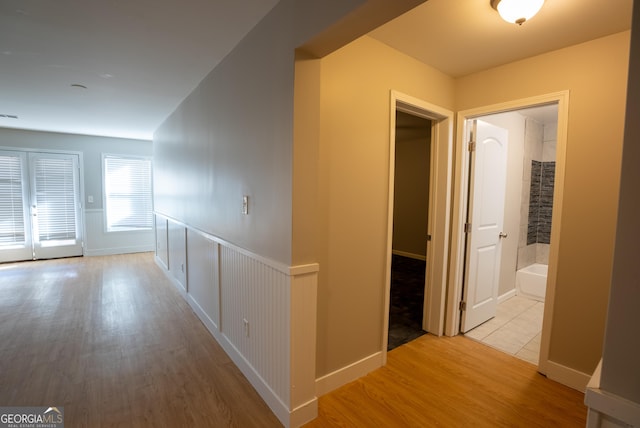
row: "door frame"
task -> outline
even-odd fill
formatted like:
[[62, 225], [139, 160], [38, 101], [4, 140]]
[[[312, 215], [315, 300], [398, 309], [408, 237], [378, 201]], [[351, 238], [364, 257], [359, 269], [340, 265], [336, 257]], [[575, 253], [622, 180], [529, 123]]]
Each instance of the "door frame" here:
[[558, 120], [555, 183], [553, 202], [552, 224], [549, 263], [541, 339], [541, 346], [538, 371], [546, 375], [548, 368], [549, 346], [553, 317], [561, 225], [568, 126], [569, 90], [557, 92], [460, 111], [457, 116], [455, 172], [452, 220], [451, 254], [449, 268], [450, 273], [447, 296], [445, 330], [447, 336], [457, 335], [460, 330], [460, 311], [459, 304], [461, 300], [465, 255], [465, 236], [464, 231], [468, 202], [468, 171], [469, 153], [465, 148], [464, 128], [466, 120], [492, 114], [505, 112], [549, 104], [558, 104]]
[[[78, 221], [82, 224], [78, 225], [82, 235], [81, 239], [82, 251], [82, 256], [85, 256], [86, 246], [86, 236], [87, 236], [85, 216], [85, 184], [83, 151], [45, 148], [29, 148], [13, 146], [0, 146], [0, 150], [12, 151], [25, 153], [28, 162], [29, 153], [55, 154], [68, 155], [78, 155], [78, 163], [79, 173], [78, 177], [79, 181], [78, 186], [80, 207], [79, 208], [79, 216]], [[29, 182], [27, 186], [31, 186], [30, 175], [28, 178]], [[31, 201], [29, 200], [29, 206], [31, 205]], [[26, 168], [30, 168], [28, 164]]]
[[394, 90], [390, 92], [389, 176], [386, 263], [385, 270], [385, 286], [382, 348], [383, 352], [383, 365], [386, 364], [388, 340], [393, 226], [395, 166], [396, 110], [432, 120], [431, 158], [429, 204], [429, 210], [427, 230], [432, 239], [427, 242], [427, 274], [425, 280], [425, 302], [423, 314], [423, 328], [431, 333], [439, 336], [443, 334], [444, 328], [445, 303], [448, 260], [453, 158], [453, 136], [454, 112], [403, 93]]

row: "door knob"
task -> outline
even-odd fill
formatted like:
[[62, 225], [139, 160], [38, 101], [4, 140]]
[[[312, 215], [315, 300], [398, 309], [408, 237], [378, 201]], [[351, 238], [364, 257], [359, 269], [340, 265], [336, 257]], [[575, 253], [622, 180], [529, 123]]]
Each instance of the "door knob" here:
[[504, 238], [507, 238], [508, 236], [508, 234], [503, 232], [501, 232], [499, 233], [499, 237], [500, 239]]

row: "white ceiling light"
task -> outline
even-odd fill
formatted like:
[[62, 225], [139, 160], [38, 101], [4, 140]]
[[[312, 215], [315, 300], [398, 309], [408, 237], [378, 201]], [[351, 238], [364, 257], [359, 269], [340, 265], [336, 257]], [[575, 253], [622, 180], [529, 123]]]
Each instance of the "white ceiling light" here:
[[505, 21], [521, 25], [526, 21], [536, 15], [543, 5], [544, 0], [490, 0], [492, 7], [497, 10], [500, 15]]

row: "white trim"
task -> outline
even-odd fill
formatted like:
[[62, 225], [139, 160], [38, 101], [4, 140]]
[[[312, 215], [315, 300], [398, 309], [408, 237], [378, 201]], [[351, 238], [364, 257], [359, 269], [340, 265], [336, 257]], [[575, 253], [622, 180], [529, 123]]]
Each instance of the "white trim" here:
[[183, 285], [177, 280], [163, 264], [161, 260], [156, 256], [154, 256], [154, 260], [157, 266], [161, 268], [162, 272], [164, 273], [166, 277], [179, 292], [182, 297], [188, 302], [188, 297], [187, 292]]
[[517, 295], [517, 292], [515, 288], [511, 290], [510, 290], [503, 294], [499, 296], [498, 297], [497, 302], [498, 300], [498, 304], [500, 304], [509, 299]]
[[[190, 293], [186, 293], [186, 299], [188, 303], [209, 331], [217, 330], [217, 327], [215, 321], [211, 319], [197, 301], [193, 297]], [[162, 261], [156, 258], [156, 262], [162, 267]], [[181, 287], [179, 287], [180, 290], [185, 290]]]
[[[276, 270], [281, 273], [288, 275], [295, 275], [291, 272], [297, 272], [297, 269], [311, 269], [311, 266], [319, 266], [315, 264], [304, 265], [292, 267], [278, 261], [273, 260], [250, 251], [234, 244], [219, 237], [195, 228], [160, 212], [154, 211], [154, 214], [170, 221], [187, 229], [219, 244], [227, 247], [237, 252], [262, 263]], [[295, 273], [296, 276], [299, 273]]]
[[590, 378], [588, 374], [573, 369], [552, 361], [547, 361], [546, 368], [547, 369], [546, 374], [547, 378], [555, 381], [574, 389], [584, 393]]
[[427, 229], [432, 238], [427, 243], [426, 270], [427, 274], [424, 299], [423, 328], [433, 334], [442, 335], [444, 327], [445, 301], [448, 257], [452, 175], [454, 112], [400, 92], [392, 90], [390, 94], [389, 123], [389, 176], [386, 261], [385, 274], [386, 279], [384, 302], [382, 349], [382, 365], [386, 364], [387, 354], [390, 296], [390, 288], [393, 228], [395, 165], [395, 136], [396, 110], [433, 120], [432, 130], [429, 205], [429, 212]]
[[602, 359], [596, 369], [587, 386], [585, 393], [585, 403], [589, 409], [589, 413], [587, 421], [587, 427], [592, 428], [598, 428], [604, 426], [601, 422], [603, 415], [606, 418], [612, 418], [620, 422], [619, 426], [625, 426], [640, 427], [640, 404], [634, 402], [601, 389], [600, 387]]
[[151, 243], [151, 245], [136, 246], [122, 247], [109, 248], [105, 248], [94, 250], [90, 250], [85, 247], [84, 252], [84, 256], [90, 257], [115, 255], [124, 254], [140, 253], [147, 252], [154, 252], [154, 247]]
[[371, 355], [328, 374], [316, 379], [316, 395], [319, 397], [328, 393], [346, 384], [356, 380], [377, 369], [383, 366], [382, 358], [383, 352], [377, 352]]
[[228, 338], [225, 334], [213, 329], [212, 334], [235, 364], [249, 381], [254, 388], [280, 421], [286, 426], [288, 426], [287, 421], [289, 421], [290, 413], [286, 405], [280, 400], [278, 396], [269, 386], [244, 356], [240, 352]]
[[[232, 341], [228, 334], [221, 330], [223, 326], [211, 319], [196, 300], [171, 273], [157, 256], [154, 257], [155, 262], [202, 322], [213, 337], [222, 347], [285, 427], [299, 426], [317, 417], [317, 403], [315, 373], [315, 343], [317, 295], [317, 280], [318, 264], [291, 266], [281, 269], [282, 265], [276, 262], [264, 263], [266, 259], [255, 255], [247, 250], [240, 251], [236, 246], [227, 245], [232, 251], [236, 251], [266, 266], [278, 270], [288, 284], [289, 290], [287, 299], [290, 303], [288, 347], [289, 346], [289, 365], [281, 368], [289, 379], [288, 394], [279, 395]], [[213, 239], [210, 235], [189, 227], [179, 222], [175, 222], [180, 226], [211, 240], [217, 245], [226, 245], [222, 239]]]
[[[460, 313], [458, 306], [462, 293], [462, 277], [464, 261], [464, 244], [465, 236], [463, 229], [466, 220], [468, 172], [467, 164], [469, 157], [468, 151], [464, 149], [465, 123], [467, 119], [490, 114], [516, 110], [541, 105], [558, 103], [558, 133], [556, 153], [556, 167], [554, 201], [548, 274], [541, 342], [541, 347], [538, 370], [544, 374], [548, 374], [549, 366], [549, 345], [551, 333], [557, 271], [558, 253], [560, 238], [566, 155], [568, 120], [569, 91], [561, 91], [553, 93], [461, 111], [457, 116], [457, 134], [455, 168], [455, 183], [452, 220], [451, 256], [449, 268], [450, 274], [448, 287], [447, 314], [445, 324], [445, 334], [451, 336], [458, 334], [460, 327]], [[575, 382], [571, 376], [565, 376], [561, 374], [560, 378], [571, 382], [575, 385], [581, 382]], [[550, 370], [558, 372], [557, 364]]]
[[418, 254], [411, 253], [398, 250], [392, 250], [392, 254], [413, 259], [419, 260], [426, 261], [426, 256]]

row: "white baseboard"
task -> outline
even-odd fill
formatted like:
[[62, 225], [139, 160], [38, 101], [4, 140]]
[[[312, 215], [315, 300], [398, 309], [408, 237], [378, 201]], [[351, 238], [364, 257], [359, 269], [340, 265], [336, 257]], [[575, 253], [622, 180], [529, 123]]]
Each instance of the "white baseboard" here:
[[547, 361], [546, 368], [546, 376], [550, 379], [584, 393], [591, 377], [590, 375], [580, 372], [576, 370], [551, 361]]
[[[294, 411], [290, 412], [287, 407], [279, 398], [250, 363], [245, 358], [229, 339], [215, 328], [212, 333], [217, 342], [220, 344], [227, 354], [255, 389], [276, 416], [285, 427], [292, 427], [291, 421], [294, 417], [293, 415]], [[314, 401], [317, 407], [317, 398]]]
[[186, 298], [188, 303], [200, 319], [210, 332], [214, 330], [218, 331], [218, 327], [216, 324], [208, 315], [195, 299], [194, 299], [192, 295], [187, 293]]
[[146, 245], [142, 246], [124, 247], [109, 248], [97, 249], [93, 250], [89, 249], [85, 249], [84, 254], [86, 256], [103, 256], [124, 254], [128, 254], [146, 252], [154, 252], [155, 250], [154, 245]]
[[601, 360], [594, 373], [587, 387], [585, 394], [585, 403], [589, 409], [587, 423], [587, 428], [620, 427], [640, 427], [640, 403], [636, 403], [624, 398], [611, 393], [605, 390], [600, 389], [601, 371], [602, 360]]
[[498, 304], [499, 304], [517, 295], [516, 289], [515, 288], [499, 296], [498, 297]]
[[286, 428], [300, 426], [317, 417], [317, 397], [291, 410], [285, 405], [250, 363], [227, 337], [224, 333], [220, 332], [216, 325], [207, 315], [197, 302], [170, 273], [159, 258], [155, 257], [155, 262], [161, 269], [165, 275], [177, 289], [213, 337], [219, 344], [251, 384], [275, 415]]
[[382, 367], [382, 352], [377, 352], [369, 356], [340, 369], [316, 379], [316, 396], [321, 396], [361, 377], [378, 368]]
[[426, 261], [426, 256], [418, 254], [411, 253], [398, 250], [392, 250], [392, 254], [405, 257], [419, 260]]

